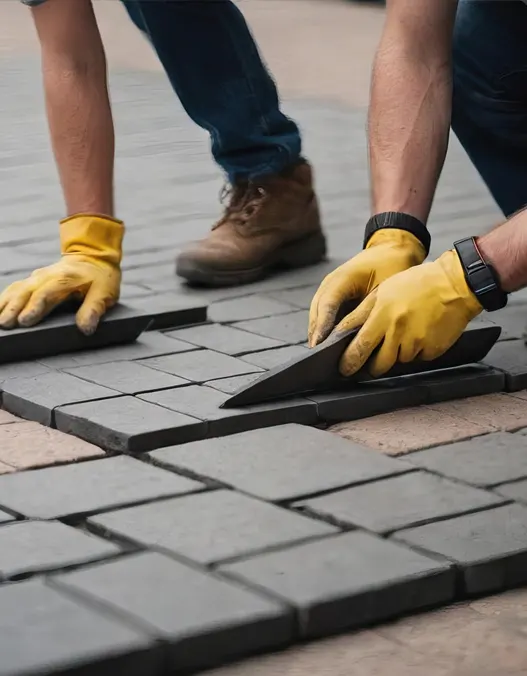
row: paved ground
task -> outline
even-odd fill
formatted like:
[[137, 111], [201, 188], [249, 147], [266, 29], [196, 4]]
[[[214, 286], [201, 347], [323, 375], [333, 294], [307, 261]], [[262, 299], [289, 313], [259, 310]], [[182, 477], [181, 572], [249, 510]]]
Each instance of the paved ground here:
[[[20, 627], [32, 627], [38, 599], [48, 614], [47, 657], [32, 652], [25, 666], [82, 656], [84, 649], [99, 654], [125, 646], [144, 649], [144, 620], [150, 627], [146, 634], [181, 636], [182, 630], [203, 631], [198, 645], [215, 654], [210, 623], [248, 622], [271, 613], [272, 621], [253, 636], [233, 631], [223, 644], [268, 640], [261, 650], [292, 641], [283, 612], [257, 606], [257, 595], [243, 598], [187, 571], [178, 560], [208, 567], [265, 550], [336, 537], [343, 543], [351, 524], [384, 536], [406, 529], [405, 542], [448, 555], [460, 571], [457, 586], [427, 584], [435, 593], [434, 603], [444, 603], [467, 590], [481, 594], [524, 581], [526, 533], [524, 509], [497, 506], [507, 501], [525, 503], [527, 403], [527, 363], [521, 338], [526, 312], [518, 305], [499, 318], [507, 329], [490, 365], [504, 369], [468, 371], [455, 380], [396, 386], [387, 396], [361, 392], [361, 402], [346, 402], [347, 411], [363, 405], [363, 415], [384, 414], [334, 425], [322, 446], [327, 454], [340, 436], [348, 443], [345, 461], [366, 474], [338, 481], [326, 474], [332, 462], [307, 463], [296, 432], [287, 444], [294, 480], [277, 470], [288, 463], [278, 457], [269, 476], [255, 464], [251, 473], [235, 458], [224, 475], [211, 459], [198, 468], [176, 448], [150, 457], [164, 469], [126, 458], [100, 459], [106, 450], [134, 452], [168, 445], [159, 440], [160, 427], [196, 429], [196, 423], [175, 424], [173, 416], [191, 416], [219, 434], [276, 423], [277, 411], [234, 430], [210, 413], [233, 384], [224, 377], [270, 367], [269, 356], [302, 351], [306, 301], [326, 269], [358, 249], [369, 207], [364, 131], [369, 62], [382, 24], [382, 10], [333, 0], [247, 0], [241, 3], [281, 86], [286, 108], [304, 127], [307, 156], [314, 162], [333, 263], [251, 288], [245, 307], [265, 307], [261, 315], [239, 316], [219, 293], [189, 298], [173, 278], [173, 256], [184, 241], [205, 233], [218, 212], [217, 196], [223, 180], [208, 157], [206, 136], [188, 123], [147, 45], [125, 21], [119, 3], [98, 2], [97, 8], [108, 45], [118, 134], [118, 203], [127, 225], [124, 300], [139, 305], [167, 291], [170, 306], [207, 306], [215, 323], [213, 375], [203, 378], [187, 371], [194, 355], [203, 363], [211, 337], [195, 331], [147, 334], [136, 353], [116, 352], [46, 360], [0, 369], [5, 408], [24, 414], [28, 421], [0, 411], [0, 415], [0, 506], [0, 537], [11, 556], [0, 560], [0, 580], [25, 582], [0, 589], [2, 636], [13, 655], [13, 630], [29, 646], [35, 638]], [[234, 676], [250, 669], [259, 674], [415, 674], [463, 676], [526, 673], [524, 592], [510, 592], [343, 637], [322, 641], [214, 672]], [[49, 151], [39, 85], [38, 56], [26, 10], [10, 0], [0, 4], [0, 115], [2, 119], [0, 259], [4, 284], [56, 256], [56, 222], [61, 215], [61, 200]], [[435, 254], [450, 246], [453, 237], [489, 227], [500, 216], [454, 139], [432, 218]], [[136, 401], [167, 416], [146, 435], [143, 430], [117, 434], [103, 424], [113, 407], [135, 412]], [[482, 540], [494, 549], [483, 575], [468, 554], [445, 552], [453, 534], [483, 532]], [[317, 414], [328, 425], [339, 419], [342, 403], [333, 401], [299, 405], [278, 421], [314, 422]], [[39, 586], [40, 575], [100, 559], [110, 561], [101, 569], [117, 571], [108, 577], [87, 574]], [[94, 599], [106, 599], [122, 576], [134, 587], [140, 610], [132, 605], [130, 588], [117, 589], [110, 621], [91, 614]], [[374, 598], [372, 619], [381, 619], [388, 608], [412, 610], [423, 604], [409, 590], [404, 598]], [[155, 577], [153, 589], [176, 589], [178, 596], [167, 611], [160, 597], [146, 602], [134, 577]], [[322, 626], [330, 634], [340, 613], [334, 608], [324, 616], [302, 609], [300, 627]], [[133, 664], [141, 675], [160, 672], [161, 650], [148, 649], [146, 661]], [[274, 583], [242, 565], [234, 574], [272, 591]], [[410, 473], [380, 470], [387, 454], [398, 463], [410, 461]], [[385, 590], [409, 571], [407, 561], [400, 572], [379, 571]], [[165, 564], [132, 552], [155, 549], [169, 554], [171, 566]], [[70, 617], [73, 635], [93, 636], [92, 645], [63, 640]], [[217, 593], [228, 614], [213, 619], [210, 600]], [[136, 388], [136, 369], [148, 369], [153, 384]], [[17, 674], [22, 647], [12, 664], [0, 665], [0, 673]], [[174, 626], [173, 606], [186, 607], [185, 620]], [[241, 493], [215, 490], [211, 480], [236, 487]], [[337, 598], [350, 594], [338, 572]], [[200, 384], [177, 388], [173, 379], [182, 377]], [[83, 601], [74, 611], [69, 594], [76, 589]], [[185, 606], [183, 588], [194, 589], [193, 604]], [[435, 528], [444, 528], [433, 545], [425, 538]], [[351, 471], [339, 454], [336, 471]], [[92, 460], [60, 470], [52, 465]], [[49, 425], [75, 431], [81, 438], [67, 435]], [[407, 409], [391, 412], [400, 396]], [[102, 398], [101, 406], [73, 403]], [[261, 540], [251, 540], [260, 519]], [[249, 345], [234, 342], [242, 330]], [[152, 522], [159, 528], [155, 543], [150, 532]], [[112, 512], [116, 506], [136, 505], [140, 507]], [[370, 451], [356, 457], [357, 443]], [[94, 407], [87, 427], [85, 406]], [[200, 528], [193, 525], [202, 503]], [[286, 522], [278, 529], [275, 509]], [[258, 317], [275, 317], [270, 327]], [[122, 623], [124, 615], [143, 620]], [[238, 528], [242, 542], [231, 539]], [[36, 528], [32, 517], [45, 520]], [[177, 531], [176, 546], [168, 537]]]

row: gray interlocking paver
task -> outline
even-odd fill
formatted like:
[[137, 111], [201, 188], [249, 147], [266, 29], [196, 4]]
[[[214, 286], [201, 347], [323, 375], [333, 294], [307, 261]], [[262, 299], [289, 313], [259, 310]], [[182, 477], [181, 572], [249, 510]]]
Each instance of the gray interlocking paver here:
[[186, 342], [218, 352], [233, 356], [237, 356], [256, 351], [279, 347], [284, 343], [280, 341], [258, 335], [219, 324], [204, 324], [169, 332], [168, 335]]
[[522, 503], [527, 503], [527, 479], [520, 480], [515, 480], [510, 482], [504, 483], [495, 489], [497, 493], [506, 498]]
[[142, 452], [177, 443], [183, 443], [203, 438], [206, 432], [206, 424], [197, 418], [182, 414], [131, 396], [123, 396], [112, 400], [94, 401], [57, 408], [55, 412], [56, 425], [59, 430], [72, 434], [110, 451]]
[[228, 378], [222, 378], [215, 380], [207, 381], [204, 385], [228, 394], [234, 394], [241, 388], [246, 386], [261, 376], [261, 373], [254, 373]]
[[229, 299], [212, 303], [209, 308], [208, 313], [209, 319], [214, 322], [226, 323], [260, 318], [275, 315], [280, 315], [287, 314], [295, 310], [295, 305], [280, 301], [273, 298], [260, 295], [248, 295], [239, 298]]
[[300, 618], [300, 632], [303, 637], [314, 637], [376, 622], [406, 612], [450, 601], [454, 595], [454, 571], [447, 562], [440, 562], [419, 553], [363, 532], [358, 531], [329, 537], [317, 542], [300, 545], [285, 550], [261, 555], [221, 567], [221, 571], [270, 591], [287, 600], [297, 608]]
[[505, 375], [500, 371], [480, 365], [472, 365], [455, 369], [441, 373], [419, 376], [418, 382], [426, 391], [426, 397], [427, 403], [435, 403], [445, 401], [489, 394], [501, 391], [505, 388]]
[[158, 370], [149, 368], [136, 362], [119, 361], [80, 367], [66, 370], [66, 372], [78, 378], [104, 386], [125, 394], [134, 394], [177, 387], [189, 384], [189, 381]]
[[263, 550], [319, 537], [337, 532], [336, 528], [320, 521], [310, 519], [274, 505], [248, 497], [234, 491], [216, 490], [106, 513], [90, 517], [89, 523], [148, 546], [161, 547], [203, 564], [209, 564]]
[[507, 391], [517, 391], [527, 388], [527, 346], [523, 340], [511, 340], [498, 343], [493, 348], [485, 359], [484, 363], [505, 373], [505, 386]]
[[284, 605], [230, 582], [208, 574], [156, 553], [142, 553], [130, 557], [56, 577], [53, 582], [61, 588], [72, 590], [89, 600], [95, 600], [99, 604], [106, 604], [149, 626], [157, 636], [169, 644], [169, 670], [181, 670], [217, 664], [227, 659], [266, 649], [271, 649], [285, 645], [292, 639], [293, 627], [291, 611]]
[[287, 423], [313, 424], [317, 422], [316, 405], [307, 399], [295, 398], [240, 408], [219, 408], [228, 399], [229, 395], [205, 386], [190, 386], [140, 395], [139, 398], [201, 420], [207, 421], [208, 427], [207, 432], [209, 436], [213, 436], [231, 434], [257, 428], [262, 428]]
[[99, 676], [109, 676], [116, 673], [125, 673], [131, 676], [158, 676], [162, 665], [161, 650], [147, 632], [133, 627], [111, 614], [102, 614], [95, 609], [49, 587], [41, 580], [33, 580], [0, 587], [0, 675], [5, 676], [26, 676], [30, 674], [81, 673], [85, 669], [94, 669]]
[[406, 457], [407, 461], [423, 468], [451, 478], [479, 486], [488, 487], [515, 480], [523, 477], [527, 478], [527, 439], [524, 435], [501, 432], [477, 437], [473, 439], [410, 454]]
[[26, 521], [8, 525], [0, 529], [0, 580], [22, 574], [60, 568], [76, 564], [86, 563], [118, 554], [120, 550], [116, 545], [58, 522], [36, 521]]
[[197, 383], [203, 383], [208, 380], [239, 375], [261, 371], [262, 369], [236, 358], [209, 350], [200, 350], [195, 352], [157, 357], [141, 361], [145, 366], [161, 370]]
[[10, 412], [21, 417], [50, 426], [53, 422], [54, 410], [61, 405], [72, 404], [80, 402], [111, 398], [120, 396], [120, 392], [80, 379], [68, 374], [57, 372], [52, 372], [32, 377], [14, 379], [4, 382], [2, 400], [4, 408]]
[[9, 364], [0, 365], [0, 390], [2, 390], [2, 384], [6, 381], [16, 378], [22, 378], [40, 376], [50, 372], [50, 368], [38, 362], [30, 361], [24, 361], [22, 362], [16, 362]]
[[300, 309], [309, 309], [313, 298], [318, 288], [315, 284], [310, 286], [294, 289], [271, 292], [269, 295], [270, 298], [276, 299], [282, 302], [290, 304]]
[[251, 353], [243, 356], [243, 360], [265, 369], [272, 369], [278, 366], [284, 365], [291, 360], [306, 354], [308, 348], [300, 345], [293, 345], [280, 348], [258, 352]]
[[380, 533], [385, 533], [456, 515], [478, 510], [502, 503], [501, 499], [491, 493], [419, 471], [350, 488], [298, 503], [299, 507], [305, 508], [310, 513], [333, 519], [340, 523], [362, 527]]
[[527, 509], [519, 505], [507, 505], [498, 508], [398, 532], [395, 537], [406, 544], [446, 557], [457, 564], [462, 570], [464, 590], [469, 594], [477, 594], [494, 592], [507, 587], [523, 584], [527, 581]]
[[8, 523], [9, 522], [13, 521], [14, 517], [8, 513], [2, 510], [0, 510], [0, 524]]
[[275, 501], [288, 500], [378, 478], [394, 475], [407, 471], [410, 466], [401, 461], [378, 455], [359, 445], [323, 431], [302, 425], [288, 424], [260, 430], [255, 430], [227, 437], [216, 438], [152, 452], [151, 457], [175, 468], [183, 468], [199, 475], [209, 477], [259, 497]]
[[53, 369], [67, 369], [82, 366], [101, 364], [118, 361], [131, 361], [196, 350], [195, 346], [172, 339], [160, 332], [148, 332], [141, 335], [136, 342], [125, 345], [61, 355], [39, 360], [45, 365]]
[[30, 518], [51, 519], [74, 514], [86, 514], [155, 499], [193, 492], [203, 487], [200, 483], [125, 456], [121, 456], [68, 465], [15, 473], [0, 476], [0, 505]]
[[252, 320], [244, 321], [235, 323], [234, 326], [240, 329], [253, 333], [275, 339], [288, 344], [297, 344], [307, 342], [308, 318], [308, 312], [300, 310], [287, 315], [281, 315]]

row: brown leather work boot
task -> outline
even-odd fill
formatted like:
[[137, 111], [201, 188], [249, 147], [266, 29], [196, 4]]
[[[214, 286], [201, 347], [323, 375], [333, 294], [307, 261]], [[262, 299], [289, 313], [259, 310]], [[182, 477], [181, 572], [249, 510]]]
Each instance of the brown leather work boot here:
[[238, 285], [252, 282], [264, 277], [276, 269], [301, 267], [317, 263], [325, 257], [326, 249], [325, 238], [321, 229], [318, 203], [313, 187], [312, 169], [307, 162], [303, 161], [277, 175], [267, 176], [254, 181], [237, 183], [230, 191], [230, 202], [223, 215], [206, 238], [190, 246], [177, 257], [176, 273], [192, 284], [212, 286]]

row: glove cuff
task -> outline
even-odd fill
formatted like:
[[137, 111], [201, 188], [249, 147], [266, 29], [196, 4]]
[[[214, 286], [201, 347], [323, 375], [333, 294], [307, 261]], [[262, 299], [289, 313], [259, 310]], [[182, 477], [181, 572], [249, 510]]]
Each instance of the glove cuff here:
[[110, 217], [94, 214], [76, 214], [60, 221], [60, 238], [62, 255], [84, 255], [103, 260], [114, 265], [119, 265], [122, 258], [122, 244], [125, 230], [123, 221]]
[[386, 245], [399, 248], [405, 251], [408, 256], [409, 267], [423, 263], [426, 257], [426, 250], [420, 241], [412, 234], [407, 231], [393, 228], [391, 229], [382, 229], [375, 232], [371, 237], [365, 247], [367, 249], [380, 245]]
[[374, 215], [368, 222], [365, 229], [364, 244], [365, 249], [373, 234], [382, 229], [392, 229], [403, 230], [413, 235], [421, 244], [425, 251], [425, 259], [429, 252], [431, 241], [431, 237], [425, 225], [418, 219], [408, 214], [395, 212], [385, 212]]
[[477, 297], [469, 286], [466, 279], [464, 269], [455, 248], [444, 253], [435, 261], [441, 266], [448, 277], [457, 297], [463, 300], [467, 309], [469, 316], [469, 321], [481, 313], [484, 309]]

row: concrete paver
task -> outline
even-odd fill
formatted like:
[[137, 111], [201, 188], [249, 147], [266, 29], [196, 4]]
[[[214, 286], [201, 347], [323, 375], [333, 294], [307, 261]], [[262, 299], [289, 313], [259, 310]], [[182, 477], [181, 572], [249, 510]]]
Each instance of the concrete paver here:
[[[172, 258], [186, 240], [204, 235], [219, 212], [217, 197], [223, 179], [210, 158], [207, 135], [191, 124], [179, 106], [150, 47], [125, 16], [121, 3], [94, 1], [108, 54], [117, 133], [117, 202], [126, 227], [123, 295], [145, 299], [160, 291], [158, 321], [169, 322], [167, 308], [188, 308], [189, 296], [174, 279]], [[279, 83], [285, 109], [301, 123], [306, 154], [314, 163], [331, 257], [360, 248], [364, 223], [369, 213], [364, 107], [368, 100], [369, 68], [382, 26], [383, 7], [338, 0], [238, 0]], [[527, 660], [522, 642], [527, 632], [524, 592], [516, 592], [400, 621], [393, 625], [322, 642], [213, 672], [219, 676], [238, 676], [253, 671], [256, 676], [347, 675], [508, 676], [527, 672]], [[4, 130], [0, 152], [0, 174], [3, 181], [0, 227], [1, 286], [20, 277], [6, 273], [17, 268], [24, 272], [53, 261], [58, 252], [57, 221], [63, 214], [62, 200], [48, 141], [41, 90], [37, 42], [27, 9], [16, 0], [0, 2], [0, 92], [0, 121]], [[377, 450], [394, 455], [527, 424], [527, 393], [518, 391], [512, 396], [479, 397], [453, 404], [412, 409], [333, 427], [332, 431]], [[50, 592], [17, 587], [9, 600], [0, 586], [0, 607], [18, 609], [4, 614], [12, 626], [32, 627], [34, 600], [40, 600], [49, 609], [44, 642], [31, 642], [31, 636], [21, 633], [30, 645], [45, 645], [51, 660], [68, 658], [79, 649], [77, 636], [86, 633], [94, 654], [122, 644], [132, 650], [149, 642], [103, 618]], [[454, 138], [431, 218], [433, 257], [449, 247], [454, 239], [498, 222], [499, 212]], [[81, 440], [0, 412], [0, 474], [103, 455], [101, 449]], [[160, 334], [146, 334], [141, 346], [46, 360], [51, 369], [170, 354], [185, 348], [175, 340]], [[306, 310], [307, 297], [320, 279], [296, 272], [292, 286], [308, 287], [280, 294], [281, 281], [256, 285], [250, 290]], [[199, 300], [202, 321], [204, 307], [213, 301], [237, 297], [238, 290], [214, 291]], [[146, 662], [134, 659], [134, 673], [158, 673], [155, 650]], [[75, 478], [61, 486], [74, 511], [79, 499]], [[20, 375], [39, 377], [47, 372], [46, 366], [21, 364]], [[20, 650], [31, 669], [40, 663], [38, 654]], [[105, 486], [94, 480], [92, 489], [83, 485], [85, 501]], [[0, 368], [0, 381], [13, 378], [12, 366]], [[160, 499], [145, 485], [142, 495], [154, 500]], [[44, 477], [35, 483], [49, 491], [50, 482]], [[71, 624], [76, 640], [63, 641]], [[512, 337], [519, 337], [519, 325], [514, 316]], [[116, 488], [106, 485], [110, 503]], [[300, 463], [297, 475], [310, 474]], [[28, 472], [26, 485], [32, 487], [32, 474]], [[122, 663], [122, 670], [131, 673], [129, 663]], [[106, 420], [111, 411], [97, 413]]]

